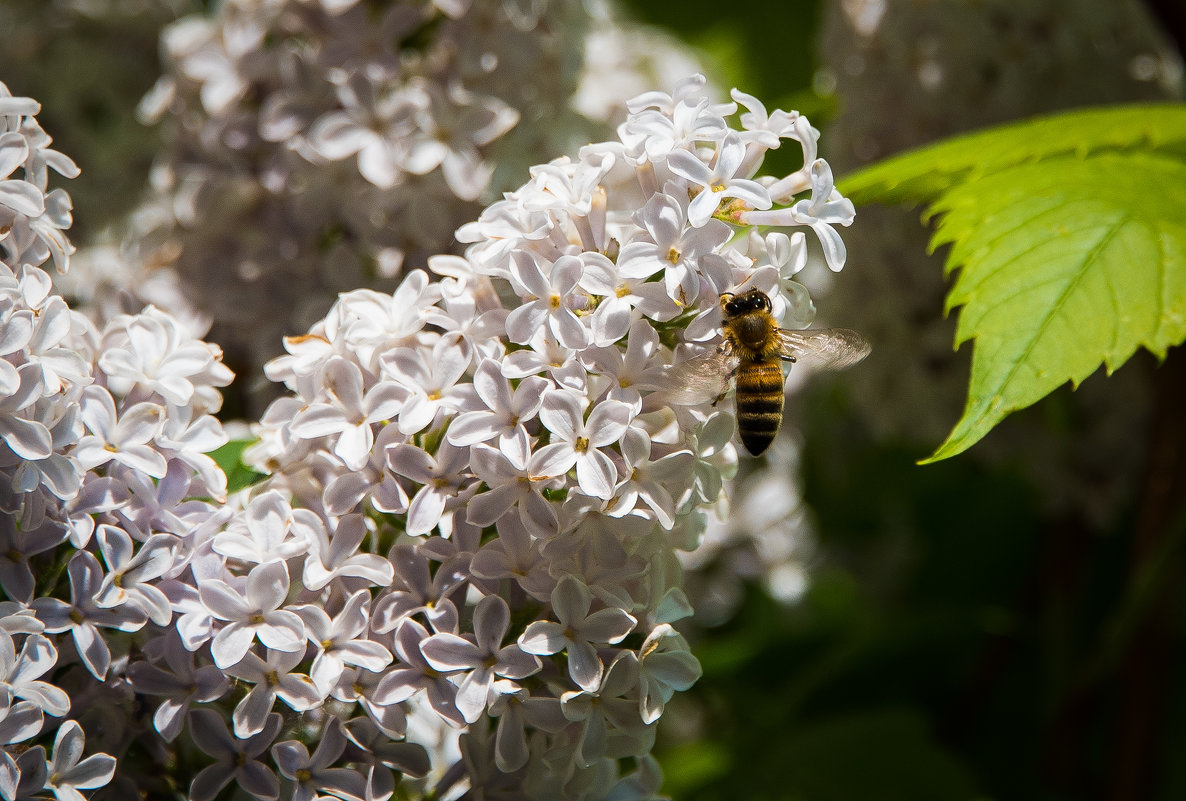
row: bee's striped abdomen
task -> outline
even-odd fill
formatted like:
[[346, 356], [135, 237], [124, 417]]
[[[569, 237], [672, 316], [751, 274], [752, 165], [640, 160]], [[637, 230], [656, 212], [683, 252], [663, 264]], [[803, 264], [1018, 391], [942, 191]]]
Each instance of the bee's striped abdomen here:
[[782, 420], [784, 401], [784, 378], [780, 363], [775, 361], [744, 362], [737, 368], [735, 403], [739, 436], [747, 450], [754, 455], [759, 455], [770, 445], [778, 431]]

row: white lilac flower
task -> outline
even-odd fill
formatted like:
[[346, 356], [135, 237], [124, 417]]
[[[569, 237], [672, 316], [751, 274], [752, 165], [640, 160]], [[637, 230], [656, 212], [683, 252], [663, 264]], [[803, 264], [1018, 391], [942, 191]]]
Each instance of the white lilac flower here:
[[676, 691], [685, 691], [698, 680], [702, 672], [699, 662], [687, 649], [687, 644], [670, 624], [664, 623], [655, 628], [640, 647], [638, 657], [640, 691], [639, 696], [639, 709], [642, 721], [649, 724], [659, 719], [665, 705]]
[[44, 722], [44, 711], [36, 704], [29, 701], [21, 701], [14, 704], [10, 702], [0, 707], [0, 745], [9, 745], [25, 742], [33, 738], [41, 732]]
[[349, 577], [365, 579], [375, 586], [386, 587], [394, 580], [395, 572], [392, 563], [377, 554], [359, 550], [367, 533], [366, 522], [361, 515], [354, 514], [341, 517], [331, 539], [325, 527], [320, 525], [313, 528], [309, 546], [309, 554], [304, 563], [302, 578], [305, 587], [310, 590], [321, 590], [336, 579]]
[[567, 719], [580, 724], [578, 753], [583, 765], [588, 766], [603, 757], [616, 758], [641, 755], [649, 751], [655, 737], [655, 727], [638, 719], [638, 703], [632, 696], [638, 688], [638, 664], [633, 652], [622, 652], [606, 670], [598, 688], [565, 692], [561, 699], [561, 709]]
[[554, 441], [540, 450], [538, 471], [545, 475], [562, 475], [575, 466], [579, 488], [588, 494], [606, 500], [611, 497], [618, 478], [617, 467], [602, 449], [619, 441], [628, 429], [633, 413], [631, 407], [622, 402], [610, 400], [596, 405], [585, 418], [585, 400], [571, 390], [550, 390], [545, 396], [539, 414], [541, 422], [552, 433]]
[[507, 355], [502, 371], [504, 376], [513, 380], [546, 372], [555, 385], [583, 392], [587, 385], [587, 373], [579, 358], [579, 351], [565, 347], [543, 329], [535, 333], [527, 343], [528, 348], [512, 352]]
[[21, 412], [31, 407], [43, 394], [40, 369], [36, 365], [26, 364], [17, 368], [19, 384], [12, 393], [0, 398], [0, 439], [20, 458], [30, 460], [44, 459], [53, 453], [52, 438], [47, 427], [37, 421], [27, 419]]
[[211, 654], [217, 667], [225, 669], [243, 660], [256, 638], [267, 648], [291, 653], [303, 652], [306, 638], [303, 620], [290, 609], [283, 608], [290, 585], [287, 565], [280, 560], [257, 565], [248, 573], [242, 591], [218, 579], [208, 579], [200, 583], [198, 590], [202, 603], [213, 617], [224, 622], [211, 642]]
[[520, 638], [519, 647], [528, 654], [551, 655], [563, 650], [568, 654], [568, 672], [573, 681], [581, 688], [591, 692], [600, 684], [603, 672], [603, 665], [594, 644], [613, 644], [622, 640], [634, 627], [637, 621], [623, 610], [611, 607], [591, 612], [593, 596], [587, 587], [575, 577], [567, 576], [558, 583], [551, 596], [552, 607], [557, 621], [537, 621], [529, 625]]
[[436, 631], [455, 631], [458, 621], [458, 611], [452, 597], [464, 588], [464, 575], [454, 571], [439, 569], [432, 575], [426, 555], [410, 544], [397, 544], [388, 555], [395, 570], [395, 579], [388, 592], [382, 594], [375, 603], [371, 625], [377, 633], [393, 631], [402, 621], [421, 612]]
[[[41, 379], [47, 393], [56, 393], [65, 386], [86, 384], [90, 377], [90, 364], [74, 347], [72, 331], [77, 325], [77, 313], [71, 311], [61, 296], [51, 295], [39, 303], [30, 302], [30, 307], [37, 311], [30, 337], [24, 347], [24, 357], [29, 363], [38, 365], [41, 371]], [[49, 279], [43, 271], [26, 267], [22, 269], [22, 283], [28, 283], [27, 278], [45, 282], [45, 290], [49, 290]]]
[[8, 695], [34, 703], [47, 713], [56, 717], [63, 717], [71, 708], [70, 698], [63, 690], [38, 678], [54, 668], [57, 663], [58, 653], [52, 642], [40, 634], [32, 634], [26, 637], [18, 655], [12, 636], [0, 631], [0, 688]]
[[153, 726], [167, 743], [173, 741], [181, 731], [191, 702], [208, 703], [222, 697], [231, 687], [226, 675], [214, 665], [195, 666], [195, 654], [186, 650], [178, 636], [170, 635], [164, 642], [162, 659], [168, 670], [146, 662], [135, 662], [128, 667], [128, 681], [138, 693], [165, 697], [153, 715]]
[[81, 404], [82, 419], [90, 433], [79, 441], [72, 454], [84, 470], [92, 470], [113, 460], [158, 479], [164, 477], [167, 467], [164, 456], [148, 445], [158, 434], [166, 412], [163, 406], [147, 402], [138, 403], [118, 414], [110, 392], [103, 387], [92, 385], [84, 389]]
[[189, 730], [196, 744], [204, 754], [214, 758], [215, 763], [204, 768], [194, 777], [189, 789], [189, 798], [193, 801], [211, 801], [225, 786], [233, 781], [241, 788], [262, 801], [273, 801], [279, 797], [279, 782], [271, 769], [258, 759], [271, 745], [281, 728], [281, 716], [275, 712], [269, 715], [260, 731], [249, 738], [240, 740], [233, 737], [217, 712], [211, 709], [197, 709], [189, 713]]
[[559, 478], [544, 470], [542, 456], [538, 453], [530, 455], [528, 463], [519, 464], [504, 452], [482, 444], [476, 444], [470, 449], [471, 467], [475, 474], [486, 485], [486, 490], [473, 496], [467, 505], [467, 521], [483, 527], [505, 520], [505, 514], [517, 507], [519, 521], [537, 537], [545, 537], [556, 530], [558, 523], [557, 513], [543, 495], [544, 489], [558, 489], [562, 484]]
[[227, 673], [237, 679], [253, 686], [235, 707], [232, 714], [233, 729], [236, 739], [247, 739], [262, 731], [267, 723], [276, 700], [280, 699], [297, 712], [309, 711], [319, 705], [325, 696], [308, 675], [291, 672], [303, 661], [304, 651], [282, 651], [268, 648], [266, 660], [249, 651], [238, 661], [226, 668]]
[[168, 403], [183, 406], [188, 405], [203, 386], [224, 386], [229, 384], [233, 377], [228, 368], [220, 362], [221, 353], [218, 347], [191, 337], [175, 319], [163, 312], [149, 308], [143, 313], [124, 320], [113, 321], [105, 338], [105, 346], [98, 362], [99, 366], [108, 376], [109, 386], [125, 394], [132, 384], [138, 384], [156, 393]]
[[113, 777], [116, 769], [116, 759], [105, 753], [94, 754], [83, 759], [84, 736], [81, 728], [74, 720], [68, 720], [58, 729], [51, 758], [47, 767], [46, 789], [50, 789], [59, 801], [82, 801], [85, 797], [78, 791], [98, 788], [107, 785]]
[[110, 647], [99, 627], [115, 629], [122, 631], [137, 631], [147, 622], [148, 614], [138, 606], [127, 605], [111, 608], [101, 606], [98, 599], [103, 583], [103, 570], [97, 559], [89, 551], [76, 551], [67, 565], [71, 599], [70, 603], [51, 597], [41, 597], [34, 599], [31, 605], [49, 633], [69, 632], [73, 639], [76, 651], [86, 667], [96, 679], [104, 680], [111, 661]]
[[459, 727], [467, 723], [456, 705], [457, 687], [429, 663], [421, 650], [421, 645], [429, 636], [427, 630], [412, 618], [405, 618], [395, 633], [395, 651], [400, 663], [384, 674], [372, 696], [372, 701], [380, 705], [388, 705], [405, 701], [423, 690], [432, 708], [442, 719]]
[[666, 321], [678, 316], [681, 306], [673, 300], [659, 283], [645, 280], [649, 276], [636, 276], [620, 269], [600, 252], [584, 255], [585, 267], [580, 283], [581, 288], [592, 294], [596, 307], [590, 318], [592, 344], [603, 347], [613, 345], [625, 336], [631, 324], [635, 308], [649, 318], [659, 321]]
[[756, 182], [743, 177], [746, 157], [746, 146], [736, 132], [730, 132], [721, 140], [713, 163], [706, 164], [690, 151], [682, 150], [671, 151], [668, 155], [668, 166], [675, 174], [688, 180], [695, 195], [688, 208], [688, 222], [695, 228], [709, 221], [724, 198], [736, 198], [754, 209], [768, 209], [772, 204], [766, 189]]
[[172, 617], [172, 608], [167, 597], [153, 582], [173, 566], [176, 538], [169, 534], [154, 534], [133, 552], [133, 541], [127, 532], [109, 524], [101, 524], [98, 528], [98, 544], [108, 568], [95, 597], [95, 603], [102, 608], [113, 608], [128, 604], [144, 613], [158, 626], [167, 626]]
[[742, 221], [752, 225], [808, 225], [814, 230], [823, 246], [827, 264], [834, 271], [839, 271], [846, 261], [846, 250], [843, 242], [833, 225], [849, 226], [855, 218], [855, 209], [851, 201], [843, 197], [835, 190], [830, 166], [822, 159], [818, 159], [810, 165], [811, 197], [797, 202], [787, 209], [766, 211], [762, 210], [743, 212], [741, 216]]
[[424, 430], [447, 413], [459, 411], [470, 406], [471, 391], [469, 383], [458, 383], [469, 366], [468, 358], [463, 354], [438, 342], [431, 351], [403, 348], [390, 352], [384, 360], [385, 371], [397, 382], [410, 391], [398, 412], [399, 429], [402, 433], [410, 435]]
[[486, 358], [479, 365], [473, 376], [474, 390], [487, 409], [461, 413], [455, 418], [450, 426], [447, 436], [452, 445], [471, 446], [497, 439], [497, 448], [517, 463], [525, 465], [530, 455], [530, 435], [526, 427], [536, 416], [542, 402], [542, 394], [547, 382], [537, 376], [529, 376], [520, 381], [518, 387], [512, 387], [495, 360]]
[[342, 755], [348, 743], [339, 719], [331, 717], [327, 721], [314, 752], [311, 756], [305, 744], [294, 740], [283, 741], [272, 746], [271, 752], [280, 774], [294, 783], [293, 801], [312, 801], [317, 798], [324, 798], [322, 791], [341, 799], [364, 799], [366, 792], [366, 779], [354, 769], [333, 767]]
[[[0, 261], [15, 273], [23, 264], [37, 266], [52, 258], [58, 272], [65, 272], [74, 249], [62, 231], [70, 225], [70, 199], [62, 189], [48, 190], [48, 167], [64, 177], [73, 178], [79, 174], [79, 169], [69, 158], [49, 147], [52, 141], [34, 118], [41, 106], [31, 98], [13, 97], [5, 85], [0, 84], [0, 216], [0, 227], [7, 233], [0, 241]], [[16, 170], [21, 170], [23, 176], [14, 178]]]
[[338, 683], [346, 665], [353, 665], [374, 673], [381, 673], [392, 661], [392, 654], [380, 643], [366, 638], [369, 622], [370, 594], [365, 588], [348, 597], [340, 610], [331, 618], [320, 606], [308, 605], [293, 608], [305, 624], [307, 635], [311, 643], [319, 649], [308, 674], [324, 696]]
[[204, 485], [208, 497], [221, 503], [226, 501], [227, 487], [226, 475], [209, 454], [227, 443], [230, 439], [218, 420], [210, 414], [202, 414], [192, 406], [177, 407], [173, 405], [165, 418], [161, 429], [156, 438], [156, 445], [169, 455], [171, 467], [174, 462], [180, 462], [198, 474], [199, 479]]
[[404, 476], [421, 485], [408, 505], [406, 529], [408, 534], [417, 535], [428, 533], [437, 525], [446, 509], [455, 507], [467, 499], [466, 486], [473, 488], [472, 475], [464, 469], [468, 458], [468, 450], [444, 441], [435, 456], [418, 447], [406, 444], [396, 445], [388, 449], [388, 466], [394, 473]]
[[243, 515], [230, 521], [224, 530], [215, 534], [211, 541], [212, 550], [223, 557], [253, 564], [262, 564], [279, 560], [287, 560], [304, 553], [308, 549], [313, 532], [322, 528], [321, 521], [307, 510], [292, 509], [287, 499], [278, 491], [267, 491], [251, 499]]
[[575, 302], [577, 286], [583, 271], [583, 263], [575, 257], [562, 257], [549, 267], [549, 271], [546, 276], [535, 257], [523, 250], [512, 253], [511, 274], [521, 295], [531, 298], [513, 310], [506, 319], [507, 335], [513, 343], [527, 343], [536, 332], [545, 326], [561, 345], [576, 350], [584, 348], [590, 342], [590, 331], [583, 325], [571, 306]]
[[373, 721], [364, 717], [356, 717], [345, 723], [342, 728], [350, 742], [363, 757], [362, 762], [369, 764], [367, 800], [388, 798], [393, 786], [392, 770], [417, 778], [425, 776], [431, 768], [427, 752], [423, 746], [413, 743], [400, 741], [376, 727]]
[[343, 359], [333, 357], [323, 368], [327, 374], [323, 380], [329, 392], [328, 402], [308, 405], [294, 416], [289, 429], [294, 435], [304, 438], [336, 436], [334, 452], [351, 470], [361, 468], [369, 459], [374, 443], [373, 424], [389, 419], [401, 410], [409, 394], [406, 389], [392, 382], [380, 382], [368, 389], [364, 389], [362, 372], [357, 366]]
[[0, 752], [0, 790], [5, 800], [26, 801], [45, 797], [40, 794], [45, 788], [45, 783], [48, 776], [44, 747], [34, 746], [13, 758], [7, 751]]
[[652, 442], [646, 435], [637, 429], [628, 429], [621, 441], [622, 453], [627, 470], [627, 477], [618, 487], [607, 512], [614, 518], [636, 513], [655, 518], [665, 529], [670, 529], [674, 524], [678, 504], [668, 487], [691, 487], [693, 457], [691, 453], [682, 450], [651, 460]]
[[34, 612], [22, 603], [10, 600], [0, 601], [0, 632], [4, 632], [10, 635], [39, 633], [43, 632], [44, 627], [37, 619]]
[[520, 770], [527, 762], [530, 755], [527, 739], [527, 727], [554, 734], [566, 727], [568, 720], [563, 716], [560, 698], [541, 696], [534, 696], [511, 681], [503, 679], [494, 683], [495, 696], [489, 707], [490, 714], [499, 719], [495, 734], [495, 760], [500, 769], [508, 773]]
[[534, 536], [520, 518], [507, 516], [498, 521], [498, 537], [483, 545], [472, 558], [470, 568], [475, 577], [494, 580], [509, 579], [515, 581], [522, 590], [536, 600], [547, 602], [556, 583], [549, 571], [550, 562], [540, 553], [539, 546], [540, 539]]
[[421, 643], [420, 649], [427, 661], [436, 669], [460, 679], [455, 704], [468, 723], [473, 723], [486, 708], [496, 676], [518, 680], [540, 671], [541, 663], [538, 658], [521, 650], [517, 644], [502, 646], [510, 624], [510, 610], [505, 600], [493, 594], [482, 599], [475, 608], [473, 625], [474, 633], [468, 638], [445, 632], [432, 635]]
[[[78, 406], [72, 392], [39, 400], [32, 408], [30, 424], [48, 430], [51, 452], [45, 457], [20, 460], [12, 474], [11, 489], [24, 494], [27, 500], [32, 500], [41, 487], [59, 501], [69, 500], [78, 492], [81, 482], [82, 469], [67, 451], [78, 440], [82, 427], [78, 423]], [[24, 521], [26, 525], [34, 525], [35, 518]]]

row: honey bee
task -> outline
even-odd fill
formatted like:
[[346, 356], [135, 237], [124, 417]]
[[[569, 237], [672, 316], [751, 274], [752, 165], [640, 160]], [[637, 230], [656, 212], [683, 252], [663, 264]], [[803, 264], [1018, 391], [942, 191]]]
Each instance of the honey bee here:
[[780, 428], [784, 405], [784, 376], [781, 363], [803, 361], [821, 369], [841, 369], [857, 363], [870, 353], [870, 345], [862, 335], [849, 329], [786, 330], [778, 327], [769, 296], [754, 287], [739, 294], [726, 293], [720, 299], [723, 343], [715, 350], [674, 366], [670, 374], [671, 383], [665, 397], [672, 403], [685, 405], [723, 398], [732, 379], [735, 383], [735, 405], [738, 433], [745, 448], [753, 455], [758, 456], [768, 448]]

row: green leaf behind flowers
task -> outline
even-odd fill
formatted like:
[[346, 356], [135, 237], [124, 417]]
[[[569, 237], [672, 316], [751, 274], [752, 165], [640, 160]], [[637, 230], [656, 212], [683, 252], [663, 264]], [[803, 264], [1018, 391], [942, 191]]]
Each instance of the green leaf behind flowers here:
[[209, 453], [209, 454], [226, 475], [228, 483], [228, 491], [233, 493], [257, 483], [266, 476], [255, 471], [244, 464], [242, 458], [243, 451], [249, 446], [254, 444], [254, 440], [233, 440]]
[[950, 244], [946, 271], [960, 270], [947, 298], [946, 310], [961, 308], [955, 345], [974, 339], [968, 400], [963, 415], [945, 442], [925, 462], [957, 455], [983, 437], [1010, 412], [1028, 406], [1069, 380], [1075, 386], [1103, 364], [1110, 374], [1142, 346], [1162, 358], [1167, 348], [1186, 340], [1186, 105], [1157, 105], [1072, 112], [961, 137], [876, 164], [843, 182], [842, 190], [856, 202], [923, 202], [939, 220], [931, 247]]

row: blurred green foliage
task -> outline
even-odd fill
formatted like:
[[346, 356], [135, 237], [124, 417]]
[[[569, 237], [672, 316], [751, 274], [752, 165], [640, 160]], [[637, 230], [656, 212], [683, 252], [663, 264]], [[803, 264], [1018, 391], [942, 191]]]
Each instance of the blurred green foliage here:
[[243, 452], [256, 441], [248, 439], [246, 440], [233, 440], [216, 449], [209, 454], [219, 467], [227, 475], [228, 492], [233, 493], [251, 486], [262, 480], [265, 476], [246, 466], [243, 461]]
[[1, 0], [0, 5], [0, 30], [5, 31], [5, 47], [0, 53], [0, 76], [13, 94], [33, 97], [43, 105], [37, 120], [54, 141], [54, 148], [71, 156], [83, 172], [80, 180], [51, 182], [51, 186], [62, 186], [68, 190], [75, 209], [71, 237], [76, 244], [87, 242], [106, 225], [120, 222], [144, 194], [150, 165], [160, 146], [160, 130], [144, 126], [136, 117], [137, 104], [162, 73], [159, 57], [159, 34], [162, 26], [197, 7], [192, 0], [97, 3], [90, 12], [86, 3], [69, 3], [56, 0]]

